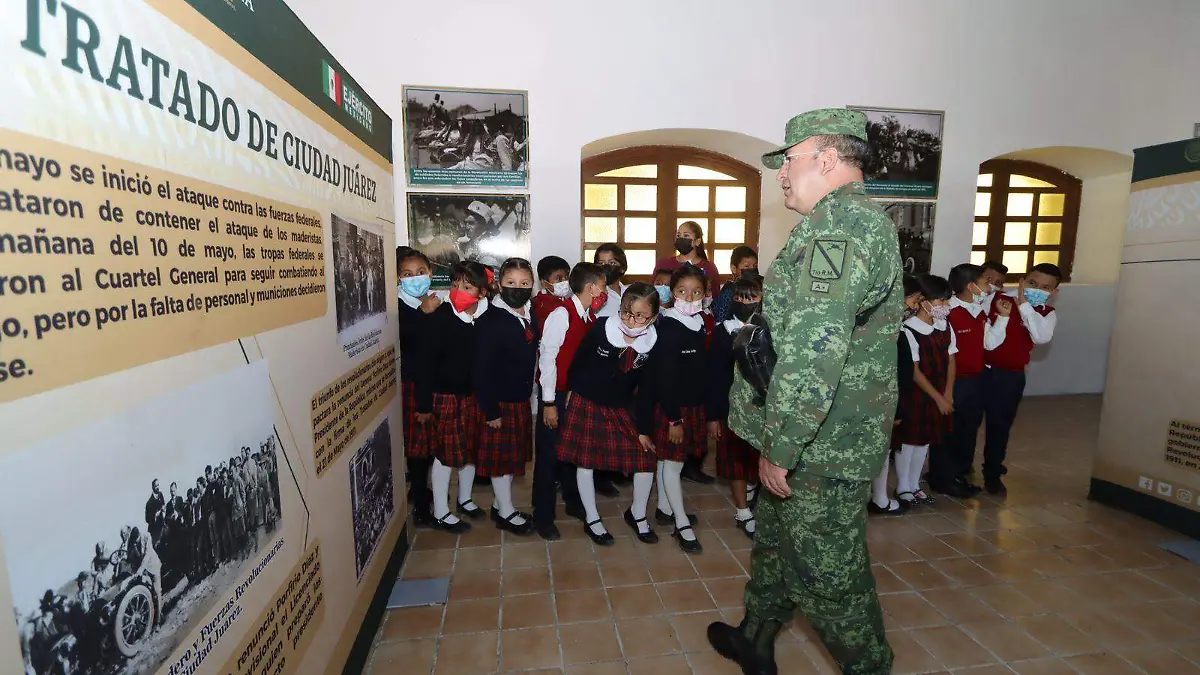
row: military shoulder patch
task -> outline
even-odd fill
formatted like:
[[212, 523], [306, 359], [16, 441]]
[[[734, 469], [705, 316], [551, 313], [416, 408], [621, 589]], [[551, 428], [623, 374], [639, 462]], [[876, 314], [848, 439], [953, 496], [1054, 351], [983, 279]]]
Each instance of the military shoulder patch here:
[[[815, 280], [828, 281], [837, 280], [842, 278], [846, 261], [847, 247], [847, 241], [843, 239], [816, 239], [813, 243], [813, 251], [810, 257], [809, 276]], [[815, 284], [813, 290], [817, 290]]]

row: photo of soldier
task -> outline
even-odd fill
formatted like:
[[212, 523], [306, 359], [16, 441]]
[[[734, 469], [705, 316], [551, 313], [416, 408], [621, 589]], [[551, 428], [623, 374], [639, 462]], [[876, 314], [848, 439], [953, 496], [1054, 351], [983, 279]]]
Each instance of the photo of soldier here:
[[351, 494], [356, 568], [357, 575], [360, 579], [375, 552], [382, 536], [395, 513], [392, 447], [389, 422], [386, 418], [375, 430], [370, 437], [354, 454], [350, 463]]
[[405, 103], [405, 154], [410, 184], [437, 185], [490, 185], [527, 186], [528, 148], [526, 102], [525, 92], [459, 90], [406, 87], [404, 91]]
[[450, 282], [449, 270], [454, 264], [463, 260], [473, 260], [498, 271], [500, 264], [510, 257], [528, 258], [531, 254], [529, 210], [529, 199], [526, 195], [411, 193], [408, 197], [409, 245], [425, 254], [431, 260], [433, 289], [447, 289]]
[[384, 241], [381, 234], [332, 214], [335, 301], [337, 324], [339, 334], [364, 321], [386, 314], [386, 307]]
[[935, 204], [931, 202], [887, 202], [880, 204], [896, 226], [897, 234], [899, 239], [902, 263], [905, 271], [910, 274], [930, 273], [933, 245]]

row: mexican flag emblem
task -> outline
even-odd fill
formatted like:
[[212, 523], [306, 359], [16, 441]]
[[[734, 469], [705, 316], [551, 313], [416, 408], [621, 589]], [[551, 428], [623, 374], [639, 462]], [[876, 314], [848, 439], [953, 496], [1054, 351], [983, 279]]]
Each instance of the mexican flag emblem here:
[[341, 77], [339, 73], [335, 70], [326, 62], [322, 62], [323, 68], [324, 91], [326, 95], [338, 105], [342, 106], [342, 92]]

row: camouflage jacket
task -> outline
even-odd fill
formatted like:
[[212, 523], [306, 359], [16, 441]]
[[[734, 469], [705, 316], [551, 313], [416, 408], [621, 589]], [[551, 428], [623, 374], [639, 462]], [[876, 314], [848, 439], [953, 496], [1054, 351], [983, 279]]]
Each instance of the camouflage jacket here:
[[732, 391], [729, 424], [734, 432], [761, 450], [770, 461], [782, 467], [845, 480], [869, 480], [879, 473], [886, 455], [897, 399], [896, 340], [903, 313], [902, 268], [895, 226], [881, 208], [867, 198], [863, 184], [853, 182], [830, 193], [795, 227], [765, 277], [763, 312], [773, 334], [777, 360], [764, 408], [753, 405], [754, 390], [739, 377]]

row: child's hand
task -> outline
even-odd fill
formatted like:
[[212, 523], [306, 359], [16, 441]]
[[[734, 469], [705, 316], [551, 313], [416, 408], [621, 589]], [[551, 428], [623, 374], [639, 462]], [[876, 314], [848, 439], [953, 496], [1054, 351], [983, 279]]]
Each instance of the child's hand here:
[[500, 429], [502, 424], [502, 418], [497, 418], [486, 422], [487, 426], [493, 429]]
[[893, 425], [895, 427], [899, 427], [902, 421], [903, 420], [897, 419], [895, 419]]
[[431, 313], [439, 307], [441, 303], [440, 297], [432, 293], [430, 293], [421, 299], [421, 310], [425, 313]]
[[683, 443], [683, 430], [682, 425], [676, 425], [669, 428], [669, 442], [677, 445]]
[[999, 316], [1006, 317], [1010, 317], [1012, 310], [1012, 303], [1007, 300], [997, 300], [997, 312]]
[[424, 424], [430, 422], [433, 417], [432, 413], [417, 413], [417, 419], [418, 423]]
[[948, 402], [953, 406], [954, 402], [953, 391], [947, 391], [943, 392], [943, 396], [946, 400]]
[[941, 414], [946, 415], [953, 413], [954, 409], [953, 404], [944, 397], [943, 396], [939, 396], [934, 399]]
[[1025, 277], [1022, 277], [1019, 282], [1016, 296], [1018, 305], [1024, 304], [1027, 301], [1025, 297], [1025, 291], [1027, 287], [1027, 281]]
[[722, 424], [718, 421], [711, 421], [707, 423], [709, 436], [714, 439], [720, 439], [722, 436]]
[[546, 427], [550, 429], [556, 429], [558, 426], [558, 411], [556, 406], [547, 406], [543, 408], [543, 421]]
[[646, 435], [639, 435], [638, 439], [641, 446], [644, 451], [651, 453], [655, 452], [655, 446], [652, 439]]

